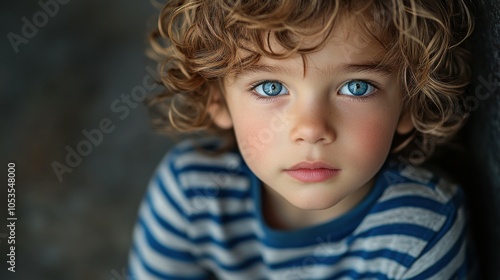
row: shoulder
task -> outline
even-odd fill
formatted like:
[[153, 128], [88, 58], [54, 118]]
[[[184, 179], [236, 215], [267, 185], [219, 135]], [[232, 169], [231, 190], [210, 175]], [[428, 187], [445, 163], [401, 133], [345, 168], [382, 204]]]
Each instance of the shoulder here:
[[204, 138], [200, 139], [188, 139], [178, 143], [171, 148], [160, 164], [170, 164], [174, 169], [179, 170], [189, 167], [198, 166], [201, 168], [210, 168], [219, 169], [224, 168], [229, 169], [242, 164], [241, 156], [235, 151], [228, 151], [220, 153], [215, 152], [222, 144], [222, 142], [216, 138]]
[[194, 140], [190, 139], [179, 143], [172, 148], [160, 163], [152, 179], [152, 184], [157, 184], [161, 189], [165, 190], [164, 194], [171, 196], [172, 200], [181, 205], [186, 215], [196, 214], [203, 211], [206, 211], [208, 206], [218, 200], [220, 201], [228, 198], [237, 199], [246, 199], [250, 194], [250, 185], [249, 172], [239, 153], [235, 151], [231, 151], [215, 154], [214, 152], [222, 142], [216, 139], [208, 139]]
[[365, 219], [361, 227], [372, 235], [390, 236], [398, 254], [394, 259], [400, 266], [400, 273], [404, 273], [403, 279], [426, 279], [441, 275], [445, 279], [451, 279], [450, 275], [458, 276], [459, 271], [464, 272], [466, 243], [465, 237], [466, 221], [464, 197], [460, 187], [426, 169], [398, 163], [391, 163], [381, 171], [377, 186], [385, 188], [371, 212]]
[[388, 204], [392, 203], [395, 207], [400, 206], [422, 208], [431, 211], [446, 215], [446, 213], [454, 213], [459, 208], [463, 206], [463, 194], [461, 188], [457, 185], [443, 178], [430, 170], [401, 163], [390, 163], [381, 172], [377, 183], [385, 188], [379, 200], [379, 203]]
[[399, 222], [407, 225], [411, 225], [420, 230], [420, 237], [429, 240], [438, 232], [449, 229], [445, 224], [455, 221], [464, 207], [464, 199], [462, 190], [459, 186], [426, 169], [400, 163], [391, 163], [381, 172], [378, 184], [384, 186], [385, 188], [372, 212], [383, 215], [390, 213], [392, 214], [385, 217], [387, 222]]
[[222, 184], [226, 181], [235, 177], [246, 175], [247, 171], [243, 160], [240, 154], [236, 151], [228, 151], [216, 153], [216, 149], [222, 144], [218, 139], [202, 139], [196, 140], [190, 139], [179, 143], [173, 147], [159, 164], [157, 171], [160, 175], [164, 172], [170, 173], [177, 178], [180, 187], [187, 188], [193, 187], [201, 184], [208, 187], [214, 184]]

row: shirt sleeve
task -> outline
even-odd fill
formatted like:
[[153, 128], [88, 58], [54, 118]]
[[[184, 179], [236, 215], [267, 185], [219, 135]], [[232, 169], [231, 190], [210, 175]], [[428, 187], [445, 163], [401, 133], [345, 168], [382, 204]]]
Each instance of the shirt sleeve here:
[[466, 229], [466, 219], [462, 202], [459, 208], [449, 207], [448, 215], [446, 221], [439, 231], [435, 232], [434, 236], [430, 238], [426, 247], [416, 259], [412, 266], [407, 270], [402, 279], [467, 279], [468, 269], [468, 249]]
[[188, 210], [183, 202], [185, 198], [174, 170], [171, 165], [172, 159], [168, 158], [160, 166], [150, 182], [143, 201], [140, 207], [137, 222], [133, 234], [132, 244], [129, 256], [129, 271], [131, 278], [144, 280], [153, 279], [208, 279], [208, 274], [197, 262], [196, 257], [191, 253], [194, 245], [187, 233], [189, 221]]

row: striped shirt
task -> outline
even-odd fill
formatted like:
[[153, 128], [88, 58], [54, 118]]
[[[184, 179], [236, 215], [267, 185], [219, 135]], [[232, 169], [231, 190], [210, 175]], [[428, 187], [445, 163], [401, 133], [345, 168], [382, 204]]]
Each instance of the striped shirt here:
[[[261, 183], [245, 164], [240, 154], [236, 152], [229, 152], [216, 156], [212, 156], [195, 149], [192, 142], [186, 141], [173, 148], [161, 163], [152, 179], [140, 208], [129, 259], [129, 268], [132, 279], [305, 279], [465, 279], [468, 272], [467, 263], [467, 244], [463, 193], [459, 188], [425, 170], [398, 163], [386, 163], [379, 173], [374, 187], [361, 203], [342, 216], [322, 224], [295, 230], [276, 230], [265, 225], [261, 209]], [[209, 150], [214, 148], [214, 143], [206, 143], [203, 148]]]

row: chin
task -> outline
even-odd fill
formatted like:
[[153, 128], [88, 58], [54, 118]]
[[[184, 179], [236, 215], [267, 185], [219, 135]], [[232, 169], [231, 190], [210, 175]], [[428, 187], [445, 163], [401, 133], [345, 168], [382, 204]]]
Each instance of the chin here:
[[340, 201], [338, 198], [330, 198], [326, 196], [321, 196], [315, 195], [309, 198], [306, 196], [298, 197], [293, 201], [289, 201], [291, 204], [300, 209], [305, 210], [326, 210], [331, 208], [337, 205]]

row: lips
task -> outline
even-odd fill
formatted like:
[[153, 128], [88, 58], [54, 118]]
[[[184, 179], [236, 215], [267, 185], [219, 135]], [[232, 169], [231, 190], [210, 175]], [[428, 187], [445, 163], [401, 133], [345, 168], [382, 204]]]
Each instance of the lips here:
[[333, 167], [323, 162], [301, 162], [288, 169], [285, 169], [284, 172], [293, 178], [299, 181], [307, 183], [316, 182], [320, 182], [325, 181], [339, 174], [341, 170]]

